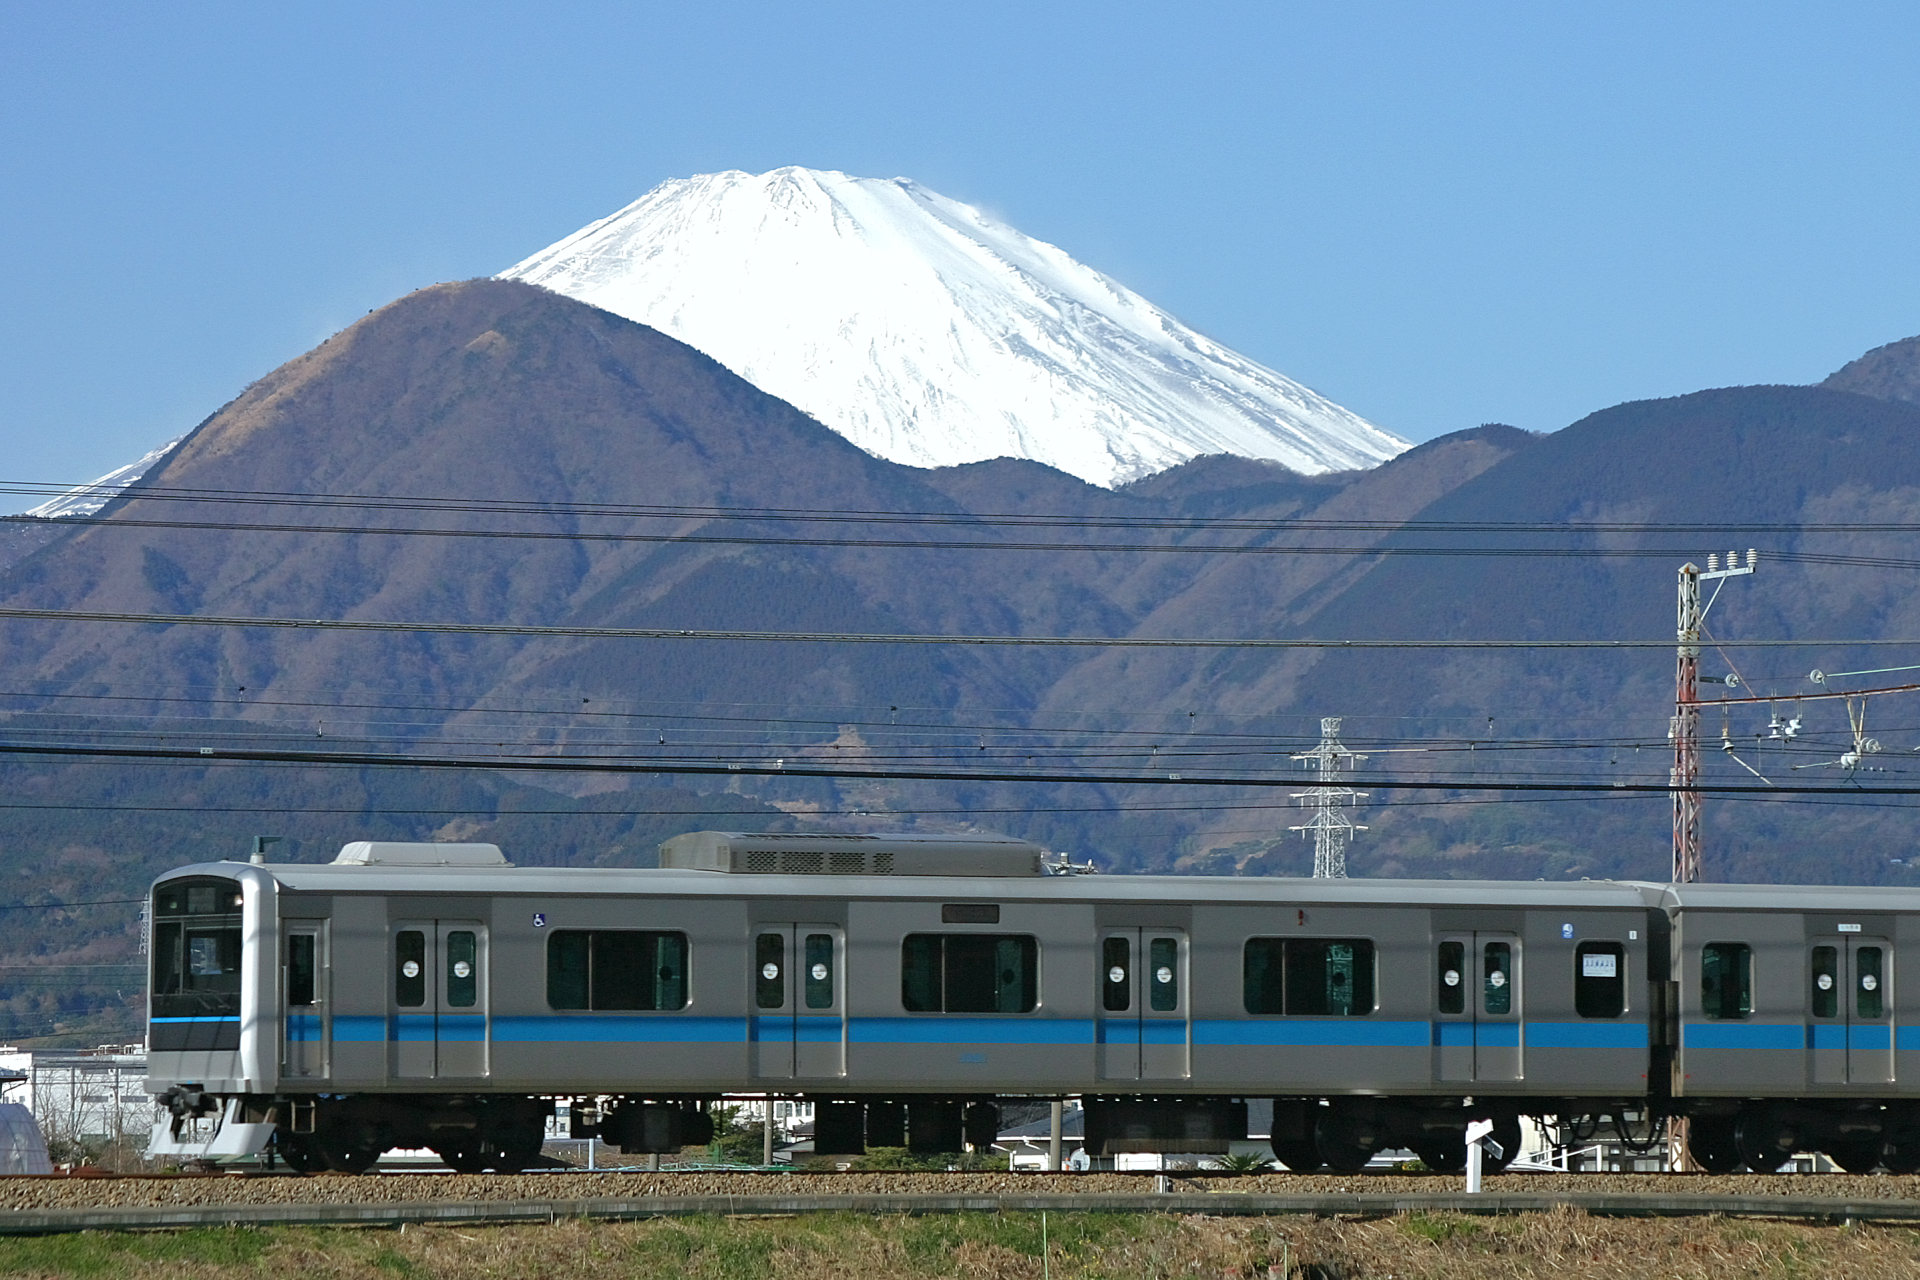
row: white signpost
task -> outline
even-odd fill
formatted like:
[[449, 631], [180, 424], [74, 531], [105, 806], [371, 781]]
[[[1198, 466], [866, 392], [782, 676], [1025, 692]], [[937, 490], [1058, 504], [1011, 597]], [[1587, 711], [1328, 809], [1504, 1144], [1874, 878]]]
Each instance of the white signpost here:
[[1481, 1192], [1483, 1152], [1490, 1149], [1496, 1161], [1505, 1154], [1503, 1147], [1491, 1137], [1494, 1127], [1493, 1120], [1476, 1120], [1469, 1123], [1466, 1130], [1467, 1158], [1467, 1194], [1477, 1194]]

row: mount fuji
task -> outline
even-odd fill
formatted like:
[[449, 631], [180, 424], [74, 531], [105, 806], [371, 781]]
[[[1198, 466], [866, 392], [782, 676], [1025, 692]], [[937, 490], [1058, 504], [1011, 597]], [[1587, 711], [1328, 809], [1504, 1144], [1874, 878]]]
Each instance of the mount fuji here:
[[1006, 456], [1039, 461], [1099, 486], [1114, 487], [1204, 454], [1228, 454], [1270, 460], [1305, 474], [1373, 467], [1410, 445], [1315, 392], [1195, 332], [1135, 293], [1048, 245], [906, 179], [883, 180], [791, 167], [756, 176], [733, 171], [664, 182], [635, 202], [502, 272], [663, 331], [700, 350], [758, 387], [795, 405], [872, 454], [911, 466], [942, 467]]

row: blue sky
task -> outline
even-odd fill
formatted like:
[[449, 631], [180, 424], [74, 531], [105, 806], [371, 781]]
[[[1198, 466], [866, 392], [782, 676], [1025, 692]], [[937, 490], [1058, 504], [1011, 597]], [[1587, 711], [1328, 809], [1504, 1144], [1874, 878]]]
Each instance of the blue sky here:
[[1814, 381], [1870, 347], [1920, 332], [1920, 6], [1889, 4], [966, 3], [608, 3], [43, 5], [0, 0], [0, 219], [10, 265], [0, 297], [0, 479], [84, 481], [185, 430], [275, 365], [414, 286], [493, 273], [673, 176], [794, 164], [913, 179], [989, 210], [1132, 286], [1186, 321], [1413, 440], [1494, 420], [1551, 431], [1610, 403], [1728, 384]]

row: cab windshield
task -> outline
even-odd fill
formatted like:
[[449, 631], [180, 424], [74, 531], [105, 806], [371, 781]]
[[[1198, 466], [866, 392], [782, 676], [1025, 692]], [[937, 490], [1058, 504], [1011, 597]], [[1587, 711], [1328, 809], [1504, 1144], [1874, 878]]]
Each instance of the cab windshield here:
[[241, 885], [235, 881], [205, 876], [161, 884], [154, 892], [152, 915], [153, 978], [151, 1016], [157, 1018], [237, 1017], [240, 1013], [242, 936]]

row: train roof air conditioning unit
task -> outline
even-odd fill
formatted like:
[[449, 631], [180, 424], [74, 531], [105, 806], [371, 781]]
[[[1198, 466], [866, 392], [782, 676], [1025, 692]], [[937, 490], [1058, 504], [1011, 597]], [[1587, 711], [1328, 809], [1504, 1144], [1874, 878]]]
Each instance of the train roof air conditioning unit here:
[[762, 834], [704, 831], [675, 836], [659, 845], [659, 867], [669, 869], [765, 874], [1019, 877], [1042, 875], [1043, 849], [1031, 842], [993, 835], [843, 834]]
[[505, 867], [511, 865], [497, 845], [489, 843], [359, 841], [345, 844], [332, 862], [337, 865], [410, 867]]

